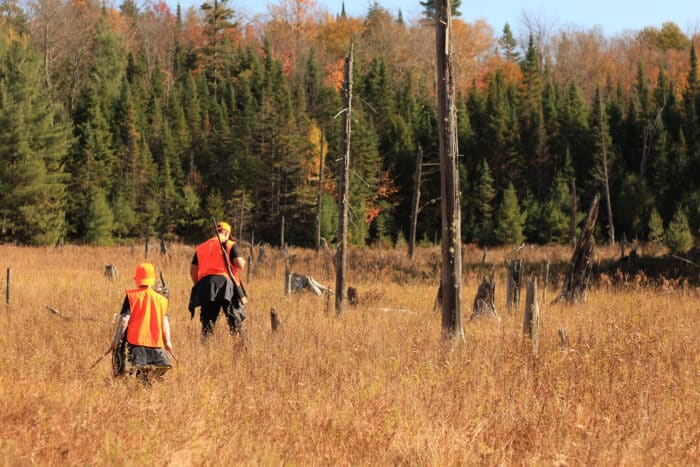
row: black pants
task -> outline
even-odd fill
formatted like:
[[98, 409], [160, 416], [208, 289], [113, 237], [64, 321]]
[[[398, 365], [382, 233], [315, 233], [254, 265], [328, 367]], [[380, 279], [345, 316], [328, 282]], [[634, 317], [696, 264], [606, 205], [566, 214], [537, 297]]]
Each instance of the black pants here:
[[246, 315], [242, 303], [239, 308], [235, 308], [231, 305], [227, 303], [211, 302], [201, 306], [200, 313], [200, 320], [202, 324], [202, 337], [207, 339], [213, 332], [213, 328], [221, 311], [226, 317], [231, 334], [239, 333], [242, 329], [242, 321]]

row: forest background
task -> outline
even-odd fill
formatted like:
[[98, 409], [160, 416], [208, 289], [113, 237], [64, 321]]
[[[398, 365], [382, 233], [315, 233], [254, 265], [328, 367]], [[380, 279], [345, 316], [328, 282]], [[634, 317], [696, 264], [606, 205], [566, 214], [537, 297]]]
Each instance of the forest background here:
[[[424, 164], [417, 234], [426, 244], [438, 242], [440, 225], [437, 126], [435, 118], [434, 28], [430, 1], [423, 2], [425, 17], [410, 24], [373, 2], [363, 17], [327, 14], [312, 0], [283, 0], [271, 5], [266, 19], [243, 20], [225, 0], [186, 11], [171, 11], [164, 3], [127, 1], [115, 6], [89, 0], [2, 0], [0, 8], [0, 241], [49, 246], [63, 241], [101, 245], [128, 242], [145, 235], [190, 242], [207, 234], [211, 216], [235, 220], [235, 236], [278, 244], [284, 241], [301, 246], [314, 245], [317, 223], [323, 237], [332, 242], [337, 230], [336, 168], [340, 150], [342, 65], [352, 40], [355, 54], [351, 160], [350, 236], [352, 243], [401, 242], [408, 234], [414, 175], [420, 153]], [[453, 57], [456, 84], [462, 201], [462, 240], [484, 244], [563, 243], [570, 241], [572, 200], [584, 210], [596, 193], [610, 189], [597, 235], [612, 242], [615, 236], [667, 242], [676, 251], [688, 250], [700, 225], [700, 91], [696, 52], [700, 34], [686, 34], [672, 22], [608, 37], [600, 29], [552, 28], [538, 21], [527, 21], [521, 31], [479, 20], [470, 24], [455, 16], [453, 23]]]

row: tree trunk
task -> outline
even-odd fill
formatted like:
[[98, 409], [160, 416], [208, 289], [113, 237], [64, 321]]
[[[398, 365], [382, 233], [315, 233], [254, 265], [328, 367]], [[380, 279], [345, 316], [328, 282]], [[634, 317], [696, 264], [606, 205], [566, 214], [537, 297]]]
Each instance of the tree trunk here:
[[607, 213], [608, 225], [608, 239], [610, 245], [615, 245], [615, 231], [614, 227], [609, 182], [609, 178], [607, 156], [607, 150], [603, 146], [603, 167], [604, 189], [606, 200]]
[[461, 250], [461, 222], [458, 165], [458, 150], [456, 134], [456, 121], [454, 80], [451, 57], [451, 13], [449, 0], [437, 0], [435, 4], [436, 32], [438, 119], [441, 177], [442, 248], [442, 338], [464, 340], [461, 303], [462, 293], [461, 279], [462, 275]]
[[522, 282], [522, 259], [509, 261], [507, 270], [508, 276], [506, 292], [507, 292], [506, 303], [506, 307], [509, 311], [512, 309], [518, 310], [521, 292]]
[[285, 239], [285, 216], [283, 215], [281, 216], [280, 235], [280, 248], [284, 248], [286, 244]]
[[243, 190], [241, 202], [240, 214], [239, 219], [239, 223], [238, 242], [242, 241], [243, 237], [243, 225], [244, 215], [245, 203], [245, 199], [246, 193], [244, 188]]
[[600, 142], [602, 161], [602, 173], [601, 175], [606, 202], [608, 226], [608, 240], [610, 245], [615, 245], [615, 234], [612, 211], [610, 191], [609, 172], [606, 138], [607, 131], [604, 118], [602, 105], [601, 107], [599, 116], [600, 138]]
[[593, 234], [599, 211], [600, 195], [598, 192], [595, 196], [587, 218], [586, 223], [581, 236], [577, 242], [566, 277], [564, 281], [564, 286], [559, 295], [555, 301], [564, 300], [568, 303], [575, 304], [585, 299], [588, 286], [588, 280], [590, 275], [592, 264], [595, 239]]
[[495, 279], [493, 275], [484, 277], [481, 284], [478, 289], [473, 305], [470, 320], [473, 320], [480, 317], [488, 317], [500, 320], [495, 308], [494, 300], [495, 298]]
[[535, 277], [527, 280], [525, 309], [523, 325], [523, 333], [529, 336], [533, 345], [533, 352], [537, 354], [539, 339], [539, 305], [537, 299], [537, 278]]
[[340, 164], [339, 209], [338, 236], [338, 250], [336, 254], [336, 272], [335, 305], [337, 316], [343, 312], [346, 269], [347, 249], [347, 236], [349, 189], [350, 154], [351, 130], [353, 51], [352, 42], [349, 55], [345, 58], [344, 99], [344, 123], [342, 133], [342, 163]]
[[322, 187], [323, 183], [324, 161], [324, 156], [323, 152], [324, 144], [324, 135], [322, 131], [320, 136], [319, 163], [319, 177], [317, 199], [316, 233], [315, 246], [316, 253], [320, 250], [321, 236], [321, 227], [322, 205]]
[[576, 220], [577, 214], [576, 191], [576, 182], [574, 178], [572, 178], [571, 183], [571, 190], [572, 200], [571, 205], [570, 228], [570, 243], [573, 248], [576, 243]]
[[411, 216], [408, 249], [408, 258], [412, 260], [414, 252], [416, 239], [417, 220], [420, 200], [420, 188], [422, 172], [422, 159], [423, 155], [422, 148], [419, 144], [418, 151], [418, 155], [415, 176], [415, 180], [411, 211]]

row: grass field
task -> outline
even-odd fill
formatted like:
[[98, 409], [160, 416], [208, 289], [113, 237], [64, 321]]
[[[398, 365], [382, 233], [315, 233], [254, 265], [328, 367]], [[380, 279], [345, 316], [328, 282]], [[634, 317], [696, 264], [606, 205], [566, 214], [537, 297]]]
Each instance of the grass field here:
[[[132, 379], [112, 379], [107, 358], [89, 370], [110, 344], [115, 316], [132, 281], [134, 267], [144, 257], [143, 249], [72, 247], [43, 249], [0, 246], [1, 267], [12, 267], [11, 305], [0, 310], [0, 464], [5, 465], [388, 465], [522, 464], [531, 465], [700, 465], [700, 295], [697, 289], [677, 286], [642, 287], [631, 278], [626, 286], [613, 287], [602, 281], [590, 290], [587, 303], [576, 307], [549, 304], [557, 291], [551, 285], [545, 302], [540, 288], [540, 344], [537, 358], [522, 335], [522, 310], [510, 313], [505, 310], [504, 251], [488, 252], [497, 269], [496, 307], [503, 320], [468, 321], [472, 302], [482, 275], [480, 250], [466, 248], [463, 301], [466, 341], [461, 345], [440, 344], [440, 313], [433, 310], [439, 272], [438, 249], [420, 249], [412, 266], [398, 250], [351, 250], [348, 283], [359, 290], [360, 303], [337, 318], [324, 299], [305, 293], [284, 297], [282, 254], [272, 248], [247, 286], [251, 298], [246, 323], [251, 339], [244, 348], [228, 334], [222, 318], [209, 345], [200, 345], [198, 319], [190, 320], [187, 305], [191, 284], [187, 270], [194, 248], [175, 244], [169, 256], [148, 255], [168, 280], [174, 350], [181, 362], [162, 380], [147, 388]], [[335, 280], [323, 256], [297, 249], [293, 271], [308, 274], [332, 288]], [[569, 249], [526, 249], [525, 264], [540, 264], [545, 256], [553, 262], [569, 260]], [[284, 322], [280, 331], [270, 332], [269, 308], [276, 308]], [[113, 282], [102, 277], [105, 264], [115, 264], [121, 275]], [[566, 328], [571, 345], [560, 347], [558, 329]], [[55, 308], [71, 320], [50, 313], [46, 307]]]

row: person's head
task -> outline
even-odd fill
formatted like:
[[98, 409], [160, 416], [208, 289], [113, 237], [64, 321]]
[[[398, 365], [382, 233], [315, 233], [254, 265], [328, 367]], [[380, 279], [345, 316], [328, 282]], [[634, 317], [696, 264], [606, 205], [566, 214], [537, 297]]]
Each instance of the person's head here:
[[154, 267], [151, 263], [145, 262], [141, 262], [136, 268], [134, 279], [136, 285], [141, 286], [152, 286], [155, 282], [155, 272]]
[[221, 222], [217, 223], [217, 234], [220, 242], [223, 243], [225, 242], [229, 239], [231, 231], [231, 228], [229, 224], [225, 222], [221, 221]]

